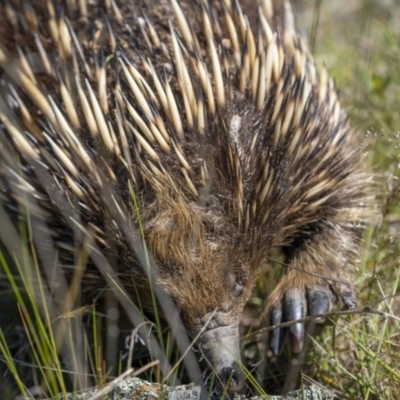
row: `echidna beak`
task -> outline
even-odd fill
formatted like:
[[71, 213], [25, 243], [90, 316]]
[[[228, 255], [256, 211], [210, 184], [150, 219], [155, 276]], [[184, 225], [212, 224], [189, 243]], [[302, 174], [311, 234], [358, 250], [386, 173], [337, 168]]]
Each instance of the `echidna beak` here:
[[213, 368], [216, 374], [218, 380], [223, 389], [230, 393], [234, 393], [240, 391], [244, 385], [244, 376], [239, 365], [240, 361], [239, 333], [238, 324], [236, 323], [229, 326], [223, 326], [211, 329], [202, 334], [199, 340], [199, 346], [205, 358]]
[[234, 362], [231, 367], [223, 367], [221, 371], [217, 372], [220, 380], [224, 385], [225, 390], [229, 393], [234, 393], [239, 391], [243, 388], [244, 382], [244, 376], [241, 370], [239, 365], [235, 362]]

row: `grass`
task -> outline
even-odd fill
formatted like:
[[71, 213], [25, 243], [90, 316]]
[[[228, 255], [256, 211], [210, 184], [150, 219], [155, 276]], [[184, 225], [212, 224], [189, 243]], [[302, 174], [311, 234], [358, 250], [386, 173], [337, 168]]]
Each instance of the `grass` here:
[[[104, 308], [97, 309], [95, 303], [91, 306], [80, 306], [76, 298], [77, 291], [75, 285], [81, 285], [80, 277], [73, 277], [70, 286], [64, 291], [54, 282], [50, 284], [40, 272], [37, 251], [33, 238], [32, 220], [28, 215], [23, 219], [29, 222], [20, 224], [19, 234], [13, 232], [18, 241], [18, 251], [0, 249], [0, 270], [4, 279], [8, 281], [10, 292], [15, 300], [17, 314], [8, 326], [0, 325], [0, 360], [5, 368], [1, 368], [2, 378], [0, 385], [5, 400], [20, 395], [27, 399], [33, 399], [33, 393], [54, 397], [61, 392], [66, 397], [66, 393], [93, 385], [103, 387], [115, 376], [121, 374], [126, 365], [135, 365], [137, 372], [132, 369], [128, 376], [134, 376], [141, 371], [147, 373], [142, 376], [154, 382], [161, 382], [162, 378], [159, 365], [164, 358], [160, 357], [153, 361], [147, 352], [142, 362], [137, 342], [145, 343], [142, 338], [151, 343], [153, 352], [157, 342], [161, 344], [159, 354], [171, 354], [173, 342], [168, 334], [164, 335], [169, 339], [166, 348], [159, 336], [155, 339], [151, 333], [155, 325], [160, 335], [163, 335], [161, 323], [157, 325], [145, 320], [146, 316], [138, 310], [139, 318], [135, 324], [136, 328], [130, 335], [129, 348], [117, 357], [118, 365], [113, 365], [107, 357], [106, 352], [111, 345], [114, 352], [119, 346], [111, 339], [110, 328], [109, 304]], [[16, 352], [11, 333], [16, 326], [24, 331], [23, 347]], [[112, 280], [114, 291], [128, 301], [127, 313], [135, 313], [136, 308], [117, 282]], [[175, 376], [171, 370], [169, 383], [174, 384]], [[7, 226], [6, 216], [2, 215], [3, 226]], [[167, 364], [163, 376], [170, 370]], [[77, 265], [84, 267], [78, 260]], [[119, 302], [124, 303], [119, 296]], [[12, 315], [12, 309], [7, 312]]]
[[[27, 265], [21, 265], [17, 258], [14, 263], [17, 268], [17, 274], [11, 270], [3, 252], [0, 252], [0, 266], [8, 280], [16, 299], [20, 320], [26, 334], [30, 350], [30, 355], [34, 364], [38, 367], [44, 386], [50, 394], [54, 396], [60, 392], [66, 393], [64, 381], [61, 371], [59, 353], [59, 341], [55, 334], [57, 330], [53, 329], [50, 321], [49, 304], [48, 299], [44, 293], [45, 288], [38, 273], [38, 264], [35, 258], [36, 250], [31, 245], [32, 255], [31, 264], [28, 260], [26, 245], [29, 241], [23, 236], [30, 230], [21, 224], [21, 237], [22, 251], [26, 254], [23, 258]], [[2, 328], [0, 330], [0, 351], [4, 358], [3, 360], [11, 371], [21, 393], [27, 395], [28, 391], [24, 383], [24, 378], [20, 370], [15, 363]], [[20, 279], [21, 283], [17, 283], [16, 279]]]
[[[365, 236], [365, 257], [360, 262], [356, 283], [359, 289], [359, 306], [379, 311], [380, 316], [369, 313], [335, 317], [316, 340], [311, 337], [307, 354], [295, 357], [288, 351], [278, 360], [267, 359], [258, 364], [262, 344], [244, 339], [243, 351], [247, 377], [253, 392], [263, 394], [283, 387], [287, 389], [315, 382], [344, 399], [397, 399], [400, 392], [400, 286], [400, 187], [399, 183], [400, 171], [400, 27], [400, 7], [397, 1], [360, 0], [334, 1], [308, 0], [294, 3], [299, 27], [307, 31], [317, 64], [327, 66], [341, 93], [341, 102], [362, 138], [365, 157], [376, 175], [378, 208], [375, 223]], [[25, 273], [17, 274], [22, 281], [16, 283], [9, 266], [11, 261], [1, 252], [0, 262], [19, 304], [15, 320], [24, 328], [29, 342], [15, 357], [14, 345], [7, 340], [9, 327], [0, 327], [0, 346], [1, 360], [9, 369], [6, 397], [12, 399], [18, 392], [30, 396], [26, 385], [40, 387], [49, 395], [67, 391], [67, 387], [78, 388], [85, 385], [78, 376], [65, 372], [65, 366], [60, 361], [60, 351], [67, 348], [71, 370], [81, 371], [88, 381], [101, 385], [105, 384], [110, 376], [120, 374], [123, 369], [121, 356], [113, 371], [107, 367], [104, 331], [100, 328], [104, 320], [110, 322], [110, 316], [102, 313], [94, 307], [83, 309], [64, 306], [59, 309], [62, 318], [53, 319], [51, 310], [46, 308], [48, 295], [37, 288], [44, 288], [39, 277], [24, 280]], [[243, 316], [244, 325], [250, 330], [258, 329], [258, 318], [266, 292], [275, 284], [270, 276], [262, 275], [252, 298]], [[32, 255], [37, 253], [28, 227], [23, 228], [27, 235], [20, 238], [21, 258], [14, 263], [22, 269], [30, 264], [36, 272], [38, 263], [36, 259], [28, 260], [27, 249]], [[161, 350], [175, 360], [179, 359], [171, 337], [159, 322], [156, 327], [162, 345]], [[132, 340], [128, 354], [145, 357], [137, 365], [145, 365], [152, 359]], [[32, 363], [24, 369], [17, 363], [24, 349]], [[160, 382], [162, 378], [159, 367], [155, 366], [146, 378]], [[76, 346], [77, 336], [84, 338], [82, 346]], [[85, 264], [85, 254], [82, 248], [81, 262]], [[143, 328], [140, 337], [146, 340]], [[62, 339], [56, 334], [64, 331]], [[77, 295], [67, 291], [63, 295]], [[93, 340], [89, 341], [86, 336], [90, 334]], [[183, 377], [181, 369], [176, 375]], [[21, 283], [25, 296], [21, 295]], [[298, 362], [304, 362], [300, 370]], [[142, 328], [148, 324], [144, 319]]]

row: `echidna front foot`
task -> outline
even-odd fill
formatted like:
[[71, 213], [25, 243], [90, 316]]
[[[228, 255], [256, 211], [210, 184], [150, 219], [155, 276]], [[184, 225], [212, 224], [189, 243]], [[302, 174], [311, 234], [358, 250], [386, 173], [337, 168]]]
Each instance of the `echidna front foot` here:
[[[269, 303], [267, 307], [270, 314], [271, 325], [275, 326], [287, 322], [299, 320], [311, 315], [315, 315], [324, 314], [330, 311], [336, 298], [329, 284], [315, 278], [305, 279], [301, 272], [291, 270], [282, 279], [270, 297]], [[287, 338], [294, 353], [300, 353], [303, 347], [305, 331], [305, 326], [304, 322], [298, 322], [286, 327], [276, 328], [271, 333], [269, 338], [270, 348], [275, 355], [279, 355]], [[317, 324], [323, 324], [326, 319], [322, 316], [315, 319], [313, 322]]]

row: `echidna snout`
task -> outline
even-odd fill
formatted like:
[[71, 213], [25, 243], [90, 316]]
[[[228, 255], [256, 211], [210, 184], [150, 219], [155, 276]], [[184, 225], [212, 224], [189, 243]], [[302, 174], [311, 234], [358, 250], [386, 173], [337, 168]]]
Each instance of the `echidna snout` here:
[[244, 376], [239, 365], [240, 359], [240, 344], [239, 327], [237, 322], [229, 326], [219, 326], [205, 332], [199, 339], [199, 347], [203, 356], [215, 372], [218, 382], [227, 392], [232, 393], [240, 391], [244, 384]]

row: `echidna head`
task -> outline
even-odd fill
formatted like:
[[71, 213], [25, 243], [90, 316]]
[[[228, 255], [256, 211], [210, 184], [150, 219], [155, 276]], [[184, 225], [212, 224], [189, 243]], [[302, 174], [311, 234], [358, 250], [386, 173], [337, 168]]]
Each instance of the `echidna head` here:
[[176, 303], [187, 331], [192, 339], [197, 338], [197, 344], [206, 362], [214, 371], [220, 384], [229, 392], [236, 392], [243, 386], [244, 378], [239, 366], [240, 362], [239, 335], [239, 318], [244, 305], [250, 295], [253, 279], [253, 270], [250, 266], [256, 263], [243, 246], [244, 241], [241, 234], [232, 234], [234, 230], [228, 229], [229, 222], [226, 216], [217, 212], [208, 213], [206, 208], [193, 203], [173, 202], [170, 197], [167, 204], [163, 204], [164, 212], [159, 212], [147, 225], [147, 236], [151, 252], [154, 257], [159, 273], [159, 284]]

